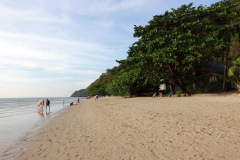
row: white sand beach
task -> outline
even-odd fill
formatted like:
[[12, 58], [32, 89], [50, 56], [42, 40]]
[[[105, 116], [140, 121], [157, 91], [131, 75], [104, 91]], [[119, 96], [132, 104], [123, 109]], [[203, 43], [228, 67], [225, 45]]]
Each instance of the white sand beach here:
[[240, 159], [240, 96], [236, 95], [197, 95], [190, 97], [171, 97], [153, 98], [149, 97], [131, 98], [121, 98], [113, 97], [99, 98], [98, 102], [93, 99], [82, 101], [79, 105], [70, 106], [68, 110], [52, 120], [47, 126], [34, 136], [34, 138], [27, 148], [15, 158], [18, 160], [50, 160], [54, 159], [63, 160], [71, 159], [94, 160], [134, 160], [148, 160], [165, 159], [169, 160], [184, 159], [198, 159], [235, 160]]

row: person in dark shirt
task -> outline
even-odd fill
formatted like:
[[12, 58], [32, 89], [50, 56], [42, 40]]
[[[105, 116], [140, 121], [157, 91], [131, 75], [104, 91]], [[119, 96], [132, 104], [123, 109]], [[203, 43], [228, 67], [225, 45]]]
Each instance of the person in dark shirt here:
[[47, 111], [47, 107], [49, 107], [49, 113], [50, 111], [50, 100], [47, 99], [46, 102], [46, 113]]

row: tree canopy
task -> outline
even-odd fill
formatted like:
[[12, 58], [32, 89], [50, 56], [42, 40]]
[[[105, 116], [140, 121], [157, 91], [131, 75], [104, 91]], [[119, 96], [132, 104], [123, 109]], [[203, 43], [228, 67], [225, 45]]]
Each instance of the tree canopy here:
[[238, 38], [240, 39], [239, 18], [239, 0], [234, 0], [232, 1], [223, 1], [213, 4], [209, 7], [200, 5], [199, 7], [193, 7], [192, 2], [188, 5], [183, 5], [176, 9], [172, 9], [160, 15], [156, 15], [144, 26], [134, 26], [134, 32], [133, 36], [138, 40], [130, 46], [128, 51], [128, 55], [126, 59], [117, 61], [120, 65], [112, 69], [108, 69], [106, 73], [102, 74], [96, 82], [86, 90], [89, 95], [99, 94], [103, 95], [108, 93], [123, 96], [131, 93], [139, 95], [158, 91], [160, 83], [166, 83], [177, 86], [185, 93], [189, 93], [188, 86], [199, 80], [196, 75], [196, 71], [200, 69], [207, 62], [214, 62], [219, 57], [225, 58], [225, 66], [227, 63], [228, 55], [232, 42]]
[[210, 59], [214, 53], [218, 53], [222, 46], [219, 39], [214, 35], [214, 31], [218, 29], [218, 25], [211, 19], [215, 10], [201, 6], [197, 8], [193, 7], [192, 3], [188, 5], [182, 5], [179, 9], [174, 9], [170, 12], [168, 11], [162, 15], [154, 16], [152, 20], [145, 27], [141, 26], [135, 26], [134, 30], [135, 30], [134, 36], [140, 39], [129, 48], [127, 60], [130, 62], [134, 62], [138, 66], [145, 66], [144, 68], [148, 71], [153, 73], [161, 79], [177, 86], [184, 92], [188, 92], [185, 86], [193, 80], [193, 73], [199, 65]]

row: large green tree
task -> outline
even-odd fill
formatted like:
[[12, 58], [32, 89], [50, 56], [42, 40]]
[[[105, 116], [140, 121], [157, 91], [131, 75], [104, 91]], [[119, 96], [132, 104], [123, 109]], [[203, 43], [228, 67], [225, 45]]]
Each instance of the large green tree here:
[[[100, 77], [92, 87], [88, 89], [88, 93], [101, 94], [110, 93], [116, 95], [125, 95], [132, 93], [140, 95], [149, 92], [153, 92], [162, 82], [177, 85], [183, 92], [188, 93], [187, 86], [197, 81], [196, 72], [206, 62], [212, 62], [216, 59], [214, 58], [223, 56], [228, 59], [228, 54], [230, 44], [232, 40], [228, 36], [236, 38], [236, 33], [239, 34], [237, 17], [239, 13], [235, 10], [240, 6], [236, 3], [240, 0], [236, 0], [232, 3], [219, 2], [207, 7], [205, 6], [193, 7], [192, 3], [188, 5], [183, 5], [177, 9], [172, 9], [161, 15], [157, 15], [145, 26], [134, 26], [134, 37], [139, 38], [129, 49], [127, 59], [119, 61], [120, 65], [113, 70], [114, 72], [110, 69], [108, 74], [102, 74]], [[225, 64], [229, 63], [225, 59]], [[227, 54], [222, 54], [223, 52]]]
[[215, 11], [214, 17], [212, 17], [212, 21], [214, 21], [219, 27], [217, 34], [218, 38], [222, 41], [223, 48], [222, 52], [224, 53], [222, 55], [225, 67], [224, 72], [224, 78], [222, 90], [226, 92], [226, 83], [228, 67], [230, 49], [233, 44], [234, 40], [237, 36], [240, 42], [240, 5], [239, 0], [232, 0], [230, 1], [222, 1], [219, 3], [214, 4], [210, 7]]
[[140, 39], [132, 45], [129, 50], [127, 60], [134, 62], [139, 66], [145, 66], [144, 68], [149, 72], [154, 73], [158, 79], [162, 79], [170, 83], [178, 86], [183, 92], [188, 93], [185, 85], [192, 83], [193, 79], [194, 73], [199, 65], [207, 60], [211, 59], [214, 53], [218, 53], [219, 49], [221, 49], [220, 41], [213, 35], [215, 30], [219, 28], [217, 26], [210, 18], [214, 11], [210, 8], [202, 6], [196, 7], [198, 8], [193, 7], [192, 3], [188, 5], [183, 5], [179, 8], [175, 10], [165, 12], [165, 14], [156, 16], [145, 26], [135, 26], [135, 31], [134, 36]]

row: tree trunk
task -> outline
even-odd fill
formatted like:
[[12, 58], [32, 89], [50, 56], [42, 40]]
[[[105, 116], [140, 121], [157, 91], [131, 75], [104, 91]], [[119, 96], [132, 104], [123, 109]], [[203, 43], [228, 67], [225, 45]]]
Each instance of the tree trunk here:
[[173, 92], [172, 85], [171, 83], [169, 84], [171, 92]]
[[[180, 81], [182, 80], [177, 81], [176, 79], [175, 81], [175, 85], [176, 85], [183, 91], [181, 92], [189, 94], [191, 93], [187, 91], [185, 86], [183, 85], [185, 84]], [[168, 65], [169, 70], [173, 75], [173, 71], [170, 65]]]
[[182, 91], [184, 93], [190, 94], [190, 92], [188, 92], [184, 85], [179, 83], [180, 82], [175, 81], [175, 83]]
[[240, 93], [240, 84], [236, 83], [237, 88], [237, 92]]
[[226, 83], [227, 73], [228, 59], [228, 54], [227, 52], [224, 62], [224, 66], [225, 64], [224, 71], [224, 77], [223, 82], [222, 91], [225, 92], [226, 90]]

